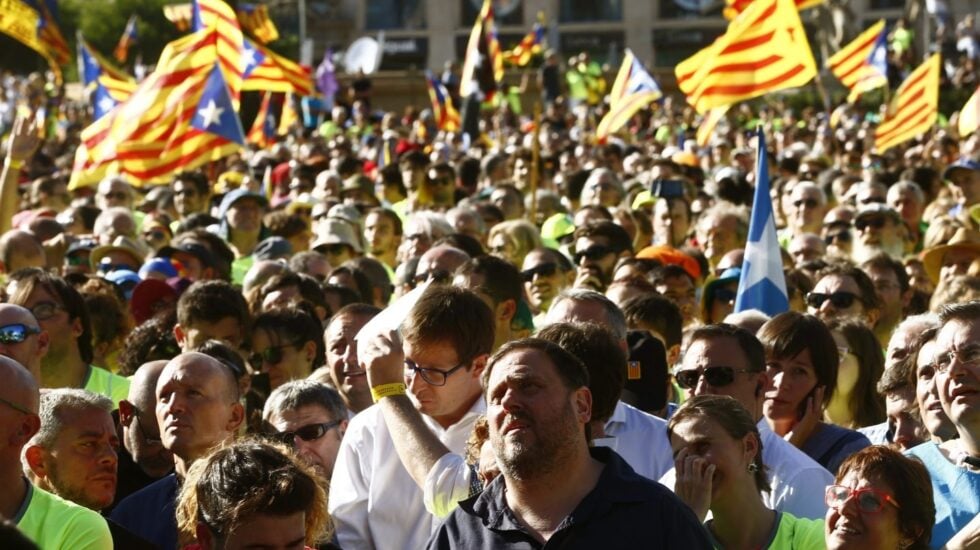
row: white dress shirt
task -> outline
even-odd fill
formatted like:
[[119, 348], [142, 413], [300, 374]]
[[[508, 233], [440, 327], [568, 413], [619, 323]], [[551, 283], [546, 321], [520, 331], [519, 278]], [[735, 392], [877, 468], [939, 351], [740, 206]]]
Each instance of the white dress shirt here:
[[666, 421], [658, 417], [651, 415], [619, 400], [612, 415], [605, 425], [605, 437], [592, 440], [594, 445], [608, 447], [616, 452], [640, 475], [656, 481], [673, 468], [672, 452], [667, 434]]
[[[362, 550], [396, 548], [423, 548], [441, 522], [427, 511], [423, 501], [423, 493], [402, 465], [379, 407], [375, 405], [358, 414], [350, 423], [341, 444], [330, 485], [328, 509], [335, 523], [338, 543], [340, 547]], [[481, 396], [460, 421], [446, 429], [424, 414], [423, 419], [428, 427], [451, 452], [463, 456], [466, 444], [478, 415], [485, 414], [485, 403]]]
[[[764, 418], [757, 425], [761, 437], [763, 449], [762, 455], [763, 461], [768, 470], [771, 492], [762, 493], [763, 503], [771, 509], [791, 514], [799, 518], [824, 519], [827, 508], [824, 499], [825, 488], [833, 484], [834, 479], [830, 472], [783, 438], [773, 432]], [[659, 482], [672, 489], [675, 483], [675, 472], [672, 468]]]

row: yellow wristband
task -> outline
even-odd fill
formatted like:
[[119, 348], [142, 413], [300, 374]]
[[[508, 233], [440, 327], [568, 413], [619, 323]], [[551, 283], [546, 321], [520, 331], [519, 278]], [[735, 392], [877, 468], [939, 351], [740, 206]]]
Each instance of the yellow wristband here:
[[20, 170], [24, 164], [24, 160], [8, 159], [7, 162], [7, 166], [11, 169]]
[[372, 387], [371, 392], [374, 402], [377, 402], [386, 397], [398, 395], [405, 395], [407, 390], [405, 383], [390, 383], [388, 384], [384, 384]]

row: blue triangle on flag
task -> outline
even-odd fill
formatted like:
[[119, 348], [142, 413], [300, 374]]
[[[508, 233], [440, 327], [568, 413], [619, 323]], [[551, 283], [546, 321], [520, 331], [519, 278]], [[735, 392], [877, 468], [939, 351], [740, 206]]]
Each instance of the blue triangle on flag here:
[[93, 115], [96, 120], [108, 113], [119, 104], [114, 98], [112, 98], [105, 86], [97, 82], [94, 95], [92, 99], [93, 103]]
[[266, 56], [253, 44], [251, 40], [245, 38], [242, 42], [242, 62], [244, 66], [242, 74], [243, 79], [248, 77], [252, 72], [256, 68], [264, 62]]
[[200, 8], [198, 0], [192, 0], [192, 30], [196, 32], [201, 30], [204, 28], [203, 21], [201, 15]]
[[884, 28], [879, 35], [868, 56], [867, 63], [883, 76], [888, 76], [888, 67], [887, 60], [888, 56], [887, 47], [887, 34]]
[[232, 142], [244, 145], [245, 135], [236, 110], [234, 108], [227, 85], [219, 66], [215, 64], [209, 76], [191, 122], [191, 126], [200, 130], [218, 135]]
[[79, 50], [81, 54], [83, 75], [83, 82], [86, 87], [95, 82], [102, 73], [101, 67], [86, 45], [81, 41], [79, 41]]

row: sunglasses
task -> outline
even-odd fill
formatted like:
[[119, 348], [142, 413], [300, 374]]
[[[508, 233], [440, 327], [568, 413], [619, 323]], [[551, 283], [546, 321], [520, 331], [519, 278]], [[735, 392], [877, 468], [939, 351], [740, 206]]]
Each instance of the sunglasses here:
[[859, 231], [863, 231], [868, 228], [881, 229], [887, 224], [886, 219], [882, 217], [877, 217], [873, 218], [866, 218], [860, 219], [854, 222], [855, 228]]
[[721, 288], [714, 291], [714, 300], [719, 302], [726, 303], [733, 303], [736, 299], [737, 295], [737, 291], [725, 288]]
[[271, 346], [260, 352], [253, 353], [249, 357], [249, 362], [255, 369], [260, 370], [263, 364], [276, 365], [280, 363], [283, 359], [283, 350], [290, 347], [298, 347], [298, 343], [291, 343], [278, 346]]
[[0, 343], [5, 344], [18, 344], [23, 342], [32, 335], [39, 334], [41, 329], [21, 324], [8, 324], [10, 325], [0, 326]]
[[847, 243], [851, 242], [852, 238], [850, 231], [845, 231], [847, 230], [832, 234], [828, 234], [825, 238], [825, 243], [828, 245], [834, 244], [836, 242]]
[[860, 511], [866, 513], [879, 513], [887, 502], [900, 509], [899, 505], [894, 498], [889, 495], [871, 488], [855, 489], [838, 485], [833, 485], [826, 488], [825, 497], [825, 502], [830, 508], [839, 509], [843, 507], [847, 500], [853, 497], [855, 498]]
[[144, 232], [143, 235], [144, 239], [151, 241], [157, 241], [165, 239], [167, 235], [162, 231], [154, 230], [152, 231]]
[[266, 434], [269, 438], [288, 446], [294, 446], [296, 436], [304, 441], [309, 442], [320, 439], [326, 433], [332, 429], [340, 425], [340, 420], [323, 423], [316, 423], [303, 426], [293, 431], [288, 431]]
[[859, 296], [851, 292], [839, 291], [831, 294], [811, 292], [807, 294], [805, 301], [807, 305], [816, 309], [820, 308], [828, 299], [834, 307], [838, 309], [845, 309], [850, 307]]
[[797, 200], [792, 203], [794, 207], [799, 208], [804, 205], [807, 208], [814, 208], [818, 206], [818, 201], [814, 199], [800, 199], [802, 200]]
[[614, 251], [611, 247], [600, 245], [593, 245], [585, 250], [576, 252], [574, 256], [575, 265], [580, 265], [583, 259], [587, 259], [591, 261], [597, 261], [614, 252]]
[[558, 266], [556, 263], [550, 262], [546, 263], [540, 264], [532, 268], [522, 271], [521, 274], [523, 281], [529, 283], [533, 281], [536, 276], [539, 277], [545, 278], [553, 276], [557, 272]]
[[38, 321], [45, 321], [50, 319], [55, 316], [58, 310], [67, 310], [62, 306], [53, 302], [40, 302], [30, 309], [30, 310]]
[[740, 373], [755, 372], [750, 369], [736, 369], [732, 367], [722, 366], [713, 367], [681, 370], [674, 375], [677, 382], [682, 388], [691, 390], [697, 386], [698, 382], [702, 376], [712, 387], [724, 387], [734, 382], [735, 374]]

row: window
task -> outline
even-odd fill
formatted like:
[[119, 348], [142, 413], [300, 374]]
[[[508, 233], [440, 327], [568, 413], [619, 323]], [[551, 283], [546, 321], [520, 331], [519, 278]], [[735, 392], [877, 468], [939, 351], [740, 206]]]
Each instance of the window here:
[[607, 21], [622, 21], [622, 0], [560, 0], [559, 15], [559, 21], [565, 23]]
[[422, 29], [426, 28], [425, 5], [424, 0], [367, 0], [365, 18], [365, 30], [385, 30], [392, 29], [405, 30]]
[[[522, 0], [493, 0], [494, 19], [497, 26], [524, 26], [523, 8], [523, 4]], [[461, 16], [460, 26], [466, 28], [472, 27], [482, 8], [483, 0], [461, 0], [462, 5], [460, 10]]]
[[670, 19], [695, 19], [707, 17], [717, 18], [721, 13], [725, 2], [721, 0], [660, 0], [659, 5], [659, 13], [661, 18]]

